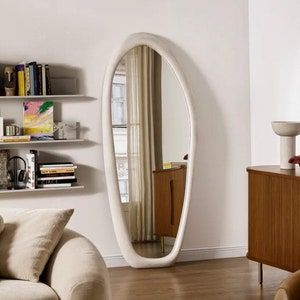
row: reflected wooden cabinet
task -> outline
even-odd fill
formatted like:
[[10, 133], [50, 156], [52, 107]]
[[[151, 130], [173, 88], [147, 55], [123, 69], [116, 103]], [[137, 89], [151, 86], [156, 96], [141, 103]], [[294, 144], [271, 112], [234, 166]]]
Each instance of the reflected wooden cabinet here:
[[179, 225], [182, 209], [184, 198], [185, 189], [186, 171], [186, 166], [182, 164], [182, 166], [174, 168], [155, 171], [153, 172], [154, 186], [155, 219], [155, 234], [161, 236], [176, 237]]
[[248, 173], [249, 187], [249, 208], [248, 249], [247, 257], [252, 260], [293, 272], [300, 269], [300, 174], [300, 170], [282, 170], [277, 166], [264, 166], [260, 167], [251, 167], [247, 169]]

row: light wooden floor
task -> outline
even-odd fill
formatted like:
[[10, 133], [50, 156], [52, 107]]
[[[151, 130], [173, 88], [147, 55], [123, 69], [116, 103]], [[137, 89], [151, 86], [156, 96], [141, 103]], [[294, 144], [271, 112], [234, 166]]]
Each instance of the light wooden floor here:
[[235, 258], [231, 259], [223, 259], [206, 261], [183, 263], [179, 263], [172, 267], [157, 269], [135, 269], [127, 267], [123, 268], [115, 268], [109, 269], [113, 296], [113, 300], [132, 300], [139, 299], [143, 300], [148, 299], [162, 300], [173, 299], [194, 299], [215, 300], [224, 299], [232, 300], [273, 299], [277, 288], [280, 283], [289, 273], [272, 267], [264, 266], [264, 284], [261, 289], [257, 282], [257, 264], [249, 261], [245, 258]]

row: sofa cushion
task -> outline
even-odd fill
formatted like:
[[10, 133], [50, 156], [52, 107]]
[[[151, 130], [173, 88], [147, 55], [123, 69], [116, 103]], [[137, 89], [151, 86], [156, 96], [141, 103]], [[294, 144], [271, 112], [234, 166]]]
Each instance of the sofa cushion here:
[[0, 234], [4, 229], [4, 221], [2, 216], [0, 216]]
[[8, 209], [0, 208], [0, 213], [3, 217], [5, 225], [5, 229], [0, 235], [0, 278], [9, 278], [27, 280], [34, 282], [38, 282], [40, 276], [49, 258], [61, 237], [65, 226], [73, 213], [72, 209], [62, 210], [64, 209], [36, 209], [32, 210], [26, 209]]
[[59, 299], [55, 292], [50, 287], [45, 284], [41, 283], [33, 283], [28, 281], [16, 280], [0, 280], [0, 299], [11, 300], [57, 300]]

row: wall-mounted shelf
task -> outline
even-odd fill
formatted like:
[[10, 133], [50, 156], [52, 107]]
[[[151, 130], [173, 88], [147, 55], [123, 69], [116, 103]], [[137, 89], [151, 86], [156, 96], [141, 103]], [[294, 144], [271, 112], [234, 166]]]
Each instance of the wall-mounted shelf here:
[[75, 139], [71, 140], [34, 140], [26, 142], [0, 142], [0, 147], [3, 147], [13, 145], [47, 145], [56, 144], [81, 143], [87, 141], [84, 139]]
[[66, 190], [71, 190], [84, 189], [84, 186], [82, 185], [76, 185], [69, 187], [51, 188], [46, 188], [28, 189], [24, 189], [10, 190], [4, 189], [0, 190], [0, 194], [6, 194], [23, 193], [41, 192], [51, 191]]
[[33, 100], [49, 99], [52, 100], [75, 100], [73, 99], [80, 100], [91, 100], [96, 98], [80, 94], [76, 94], [74, 95], [44, 95], [26, 96], [0, 96], [0, 101], [3, 100], [21, 100], [23, 101], [24, 99]]

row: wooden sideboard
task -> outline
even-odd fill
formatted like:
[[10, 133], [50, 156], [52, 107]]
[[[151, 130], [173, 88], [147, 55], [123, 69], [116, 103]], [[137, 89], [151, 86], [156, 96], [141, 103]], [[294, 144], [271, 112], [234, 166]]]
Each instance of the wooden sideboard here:
[[184, 200], [185, 187], [186, 171], [186, 166], [183, 165], [175, 168], [153, 171], [154, 184], [155, 218], [155, 234], [162, 237], [167, 236], [172, 237], [176, 237], [178, 229], [181, 216], [182, 208]]
[[292, 272], [300, 269], [300, 171], [298, 167], [296, 170], [281, 170], [279, 166], [260, 166], [247, 168], [249, 188], [248, 251], [247, 257], [251, 260], [283, 269]]

